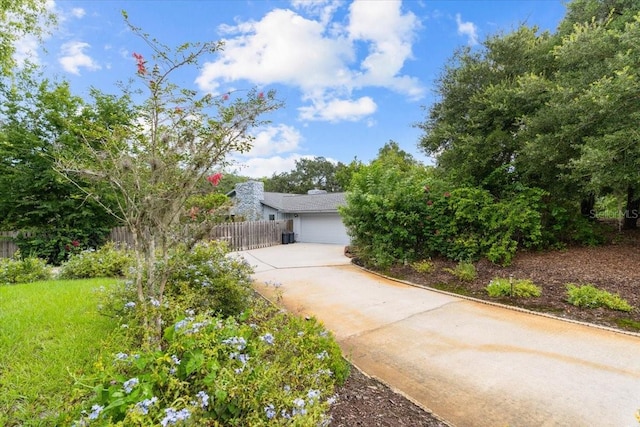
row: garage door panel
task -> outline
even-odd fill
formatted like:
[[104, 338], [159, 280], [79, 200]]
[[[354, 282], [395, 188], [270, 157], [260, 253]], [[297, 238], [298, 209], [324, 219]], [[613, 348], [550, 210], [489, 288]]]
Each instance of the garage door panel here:
[[338, 214], [300, 214], [300, 229], [297, 238], [299, 242], [314, 243], [341, 244], [349, 245], [349, 238], [347, 234], [346, 229], [341, 219]]

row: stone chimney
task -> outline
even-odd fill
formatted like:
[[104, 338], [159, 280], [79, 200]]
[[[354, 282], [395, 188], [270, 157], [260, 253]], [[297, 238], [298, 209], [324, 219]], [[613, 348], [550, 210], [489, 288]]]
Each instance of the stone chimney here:
[[235, 213], [248, 221], [255, 221], [263, 219], [263, 215], [261, 201], [264, 201], [264, 183], [257, 181], [246, 181], [248, 182], [236, 184], [235, 188], [236, 196]]

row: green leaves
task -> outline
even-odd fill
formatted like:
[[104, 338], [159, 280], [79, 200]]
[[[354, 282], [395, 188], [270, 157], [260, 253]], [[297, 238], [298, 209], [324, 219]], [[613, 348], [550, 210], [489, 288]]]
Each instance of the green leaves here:
[[595, 195], [629, 195], [628, 211], [637, 204], [640, 178], [637, 167], [640, 157], [637, 123], [640, 118], [640, 99], [632, 94], [640, 92], [640, 9], [636, 1], [618, 0], [607, 2], [595, 0], [574, 0], [568, 4], [568, 13], [557, 34], [539, 33], [536, 28], [521, 27], [510, 33], [489, 37], [480, 51], [462, 50], [456, 53], [438, 83], [439, 101], [431, 107], [425, 121], [416, 125], [425, 132], [419, 143], [427, 153], [437, 158], [438, 169], [459, 185], [480, 186], [499, 198], [510, 192], [513, 185], [542, 188], [557, 203], [572, 202], [577, 216], [577, 206]]
[[185, 369], [185, 375], [188, 376], [200, 370], [204, 363], [205, 357], [202, 350], [196, 348], [185, 353], [182, 360], [185, 364], [184, 371]]

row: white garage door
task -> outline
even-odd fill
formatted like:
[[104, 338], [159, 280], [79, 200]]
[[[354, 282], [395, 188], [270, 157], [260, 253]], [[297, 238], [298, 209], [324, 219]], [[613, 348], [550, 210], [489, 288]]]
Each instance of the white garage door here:
[[299, 230], [295, 230], [297, 241], [306, 243], [344, 244], [348, 245], [350, 240], [347, 234], [346, 229], [339, 215], [337, 214], [299, 214]]

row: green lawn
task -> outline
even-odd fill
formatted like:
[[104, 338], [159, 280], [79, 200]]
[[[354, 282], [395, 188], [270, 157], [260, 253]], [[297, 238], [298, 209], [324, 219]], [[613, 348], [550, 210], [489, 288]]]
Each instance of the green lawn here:
[[117, 325], [114, 320], [99, 314], [97, 310], [98, 296], [95, 290], [101, 286], [109, 287], [117, 282], [113, 279], [91, 279], [87, 280], [49, 281], [0, 287], [0, 426], [24, 426], [55, 425], [56, 416], [71, 400], [75, 379], [90, 371], [100, 349], [101, 341]]

